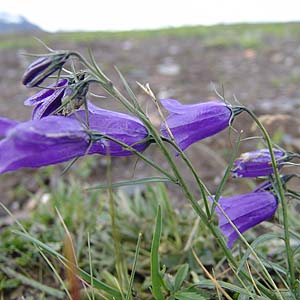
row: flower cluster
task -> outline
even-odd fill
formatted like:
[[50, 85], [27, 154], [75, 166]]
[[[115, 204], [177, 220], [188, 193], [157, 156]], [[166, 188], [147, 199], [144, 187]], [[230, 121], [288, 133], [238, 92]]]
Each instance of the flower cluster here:
[[[131, 150], [142, 151], [149, 145], [149, 136], [148, 131], [141, 121], [135, 117], [125, 114], [99, 108], [86, 100], [89, 81], [85, 79], [85, 74], [79, 73], [73, 78], [66, 78], [56, 77], [52, 83], [24, 101], [25, 106], [34, 106], [31, 120], [24, 122], [19, 122], [5, 118], [0, 118], [0, 135], [2, 139], [0, 143], [0, 174], [28, 167], [34, 168], [64, 162], [77, 157], [90, 154], [96, 154], [116, 156], [127, 156], [132, 154]], [[51, 75], [62, 68], [71, 54], [59, 52], [36, 60], [26, 69], [22, 82], [28, 87], [36, 87]], [[80, 109], [85, 100], [87, 111]]]
[[[140, 120], [132, 116], [102, 109], [94, 105], [87, 100], [88, 89], [90, 81], [96, 81], [87, 70], [73, 75], [62, 75], [62, 69], [73, 54], [69, 52], [54, 52], [49, 55], [39, 58], [30, 65], [25, 72], [22, 81], [28, 88], [37, 87], [47, 79], [53, 77], [54, 81], [24, 101], [25, 106], [33, 106], [32, 120], [25, 122], [18, 122], [4, 118], [0, 119], [1, 133], [3, 138], [0, 142], [0, 150], [3, 154], [0, 159], [0, 173], [16, 170], [27, 167], [39, 167], [66, 161], [70, 159], [88, 154], [98, 154], [116, 156], [126, 156], [132, 154], [131, 147], [135, 150], [142, 151], [146, 149], [151, 140], [147, 129]], [[161, 132], [163, 136], [168, 138], [170, 133], [179, 147], [184, 150], [193, 143], [204, 138], [215, 134], [229, 126], [232, 119], [237, 111], [219, 100], [192, 105], [184, 105], [175, 100], [166, 99], [161, 101], [164, 107], [170, 111], [170, 116], [161, 126]], [[84, 102], [87, 112], [80, 108]], [[54, 72], [58, 72], [58, 76], [54, 76]]]
[[[24, 101], [26, 106], [33, 106], [32, 119], [24, 122], [20, 122], [0, 117], [0, 174], [29, 167], [35, 168], [67, 161], [81, 156], [95, 154], [117, 156], [125, 156], [144, 151], [153, 140], [149, 133], [149, 128], [137, 117], [126, 114], [99, 108], [87, 100], [89, 86], [91, 82], [101, 81], [93, 76], [93, 72], [83, 71], [73, 74], [69, 72], [63, 75], [63, 67], [74, 53], [68, 52], [54, 52], [49, 55], [37, 59], [26, 70], [22, 80], [23, 84], [29, 88], [38, 87], [47, 79], [53, 78], [53, 82], [48, 85], [35, 94]], [[218, 133], [230, 126], [234, 117], [242, 111], [242, 107], [234, 107], [220, 101], [211, 101], [189, 105], [185, 105], [174, 99], [162, 99], [161, 103], [170, 115], [161, 123], [161, 136], [174, 144], [183, 151], [195, 142]], [[219, 227], [228, 240], [228, 248], [232, 246], [241, 233], [270, 218], [275, 214], [278, 204], [277, 198], [273, 193], [273, 181], [269, 180], [250, 193], [231, 197], [222, 197], [217, 201], [211, 199], [216, 207], [216, 212], [219, 217]], [[252, 177], [269, 176], [273, 174], [274, 170], [269, 149], [262, 149], [242, 154], [234, 163], [232, 173], [234, 177]], [[282, 168], [284, 163], [293, 158], [293, 154], [274, 148], [274, 155], [278, 169]]]
[[[242, 195], [230, 197], [220, 197], [216, 210], [219, 217], [219, 225], [221, 230], [228, 240], [228, 247], [232, 247], [233, 243], [239, 236], [237, 230], [242, 233], [260, 223], [273, 217], [277, 209], [278, 203], [277, 197], [274, 194], [274, 185], [276, 184], [271, 177], [253, 190], [253, 192]], [[265, 148], [244, 153], [238, 158], [234, 162], [232, 171], [233, 177], [242, 177], [247, 178], [271, 176], [275, 173], [269, 148]], [[274, 148], [273, 150], [276, 167], [279, 171], [283, 167], [285, 162], [289, 161], [295, 157], [295, 154]], [[293, 175], [281, 175], [281, 181], [283, 186]]]

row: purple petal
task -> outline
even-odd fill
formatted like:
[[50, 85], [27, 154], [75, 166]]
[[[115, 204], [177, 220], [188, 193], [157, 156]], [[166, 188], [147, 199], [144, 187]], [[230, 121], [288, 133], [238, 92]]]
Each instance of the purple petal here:
[[58, 93], [59, 94], [65, 90], [61, 87], [63, 87], [67, 86], [68, 82], [68, 80], [66, 79], [59, 79], [58, 81], [51, 84], [44, 89], [30, 97], [24, 101], [24, 105], [29, 106], [33, 106], [38, 104], [46, 99], [51, 96], [52, 97], [56, 97]]
[[[143, 151], [148, 146], [147, 142], [138, 143], [143, 140], [148, 136], [148, 132], [141, 121], [135, 117], [122, 113], [102, 109], [88, 102], [89, 114], [89, 122], [90, 130], [98, 131], [102, 134], [106, 135], [123, 142], [139, 151]], [[125, 156], [133, 154], [129, 151], [124, 149], [118, 144], [106, 139], [97, 141], [93, 144], [89, 152], [90, 153], [98, 153], [104, 155], [109, 154], [113, 156]], [[82, 122], [85, 122], [85, 111], [78, 111], [69, 117], [72, 118], [80, 118]]]
[[16, 126], [19, 122], [6, 118], [0, 117], [0, 137], [3, 137], [7, 135], [8, 131]]
[[39, 58], [29, 65], [24, 74], [22, 79], [22, 83], [28, 87], [33, 87], [37, 86], [45, 80], [43, 79], [45, 79], [56, 71], [61, 68], [66, 61], [68, 59], [69, 55], [68, 53], [55, 53], [52, 55], [48, 56]]
[[37, 120], [35, 119], [40, 119], [46, 116], [48, 116], [55, 112], [61, 105], [61, 100], [63, 93], [63, 91], [56, 90], [54, 94], [43, 101], [43, 102], [38, 104], [34, 109], [32, 113], [32, 119]]
[[[181, 105], [178, 101], [170, 99], [162, 100], [162, 104], [171, 112], [166, 121], [166, 122], [176, 141], [180, 148], [184, 150], [190, 145], [200, 140], [213, 135], [228, 127], [232, 116], [232, 111], [225, 103], [216, 101], [202, 103], [191, 105]], [[168, 137], [169, 135], [164, 122], [161, 127], [162, 136]]]
[[[217, 207], [216, 211], [219, 217], [219, 226], [224, 235], [227, 237], [228, 243], [228, 247], [231, 248], [234, 242], [239, 236], [238, 234], [228, 221], [227, 216], [232, 222], [236, 226], [240, 233], [242, 233], [260, 223], [271, 218], [275, 213], [278, 206], [278, 202], [276, 198], [272, 193], [268, 192], [254, 192], [247, 194], [239, 195], [232, 197], [221, 197], [218, 203], [222, 210]], [[224, 212], [223, 214], [222, 209]]]
[[6, 138], [0, 142], [0, 149], [1, 153], [0, 160], [0, 173], [3, 173], [27, 167], [39, 167], [47, 165], [54, 164], [69, 160], [75, 157], [84, 155], [88, 147], [89, 137], [85, 131], [81, 128], [80, 123], [75, 120], [57, 116], [50, 116], [43, 119], [20, 123], [11, 130]]
[[[261, 150], [250, 151], [252, 152], [243, 153], [234, 163], [234, 167], [232, 173], [234, 177], [252, 177], [267, 176], [273, 174], [274, 172], [271, 161], [271, 157], [268, 149], [259, 149]], [[279, 164], [287, 160], [288, 158], [283, 151], [277, 149], [273, 149], [275, 158], [278, 164], [279, 169], [283, 166]]]
[[182, 104], [178, 101], [174, 99], [161, 99], [160, 101], [164, 108], [168, 110], [169, 112], [179, 114], [184, 114], [188, 111], [193, 110], [199, 108], [199, 105], [201, 105], [204, 103], [192, 104], [186, 104], [184, 105]]
[[142, 151], [150, 144], [145, 139], [148, 135], [147, 130], [140, 121], [133, 117], [125, 114], [99, 109], [92, 105], [89, 105], [93, 112], [89, 111], [89, 130], [85, 124], [86, 111], [78, 111], [68, 117], [58, 116], [49, 116], [39, 119], [20, 123], [6, 131], [7, 135], [4, 139], [0, 141], [0, 174], [3, 173], [16, 170], [27, 167], [39, 167], [63, 162], [87, 154], [98, 154], [116, 156], [125, 156], [133, 154], [116, 143], [105, 138], [92, 142], [90, 132], [96, 132], [100, 135], [107, 135], [135, 148], [138, 151]]

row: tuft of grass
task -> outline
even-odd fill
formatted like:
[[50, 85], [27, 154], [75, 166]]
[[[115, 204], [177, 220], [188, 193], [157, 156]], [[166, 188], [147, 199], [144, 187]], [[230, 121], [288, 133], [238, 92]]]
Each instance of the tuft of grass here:
[[[111, 221], [109, 195], [106, 189], [84, 189], [80, 183], [83, 176], [90, 176], [83, 170], [90, 167], [90, 163], [78, 164], [74, 171], [48, 185], [41, 185], [36, 209], [29, 214], [27, 219], [4, 228], [0, 231], [0, 299], [10, 299], [11, 295], [23, 287], [28, 296], [37, 299], [68, 299], [68, 284], [66, 276], [66, 265], [63, 258], [66, 229], [71, 234], [80, 276], [87, 284], [80, 291], [82, 299], [132, 299], [136, 297], [143, 299], [164, 298], [172, 300], [201, 299], [217, 299], [223, 293], [232, 299], [267, 299], [260, 296], [255, 287], [245, 286], [238, 272], [247, 269], [253, 277], [260, 278], [264, 283], [264, 276], [251, 253], [238, 244], [234, 251], [239, 264], [239, 270], [232, 270], [224, 258], [223, 253], [217, 246], [213, 238], [189, 205], [174, 203], [165, 185], [161, 183], [144, 184], [112, 189], [115, 208], [115, 225], [118, 229], [122, 258], [130, 280], [129, 291], [123, 288], [117, 277], [115, 243]], [[284, 284], [286, 273], [284, 266], [284, 244], [278, 240], [278, 234], [269, 234], [268, 229], [271, 225], [267, 223], [247, 234], [247, 238], [282, 293], [288, 299], [289, 292]], [[291, 230], [295, 254], [295, 266], [299, 266], [300, 254], [297, 244], [300, 238], [296, 230]], [[291, 210], [290, 221], [293, 228], [299, 228], [300, 222], [296, 215], [296, 210]], [[54, 169], [51, 167], [42, 169], [43, 176], [55, 176]]]
[[[15, 224], [1, 230], [0, 261], [2, 268], [0, 272], [0, 295], [7, 297], [20, 286], [33, 287], [32, 295], [36, 297], [43, 295], [53, 289], [60, 293], [64, 293], [64, 288], [37, 249], [31, 241], [37, 241], [46, 245], [53, 252], [63, 253], [65, 233], [57, 212], [61, 215], [65, 225], [73, 237], [74, 246], [79, 267], [88, 274], [92, 264], [94, 277], [107, 283], [118, 289], [114, 280], [116, 276], [113, 235], [111, 228], [109, 205], [106, 190], [93, 190], [85, 191], [77, 179], [73, 175], [67, 178], [58, 180], [54, 188], [44, 186], [36, 210], [30, 213], [27, 219], [20, 222], [26, 231], [28, 238], [24, 240], [24, 235], [14, 234], [16, 230], [20, 231], [20, 226]], [[149, 185], [133, 191], [130, 197], [123, 188], [114, 191], [116, 210], [116, 223], [120, 232], [120, 238], [123, 249], [122, 253], [126, 253], [125, 263], [129, 275], [136, 259], [135, 278], [132, 284], [135, 292], [141, 295], [148, 295], [149, 291], [151, 239], [158, 204], [162, 207], [164, 232], [162, 234], [160, 246], [161, 261], [171, 273], [176, 272], [177, 266], [192, 259], [190, 252], [191, 246], [197, 244], [203, 246], [208, 241], [204, 241], [205, 236], [193, 236], [191, 241], [189, 229], [196, 222], [196, 215], [191, 215], [190, 207], [184, 207], [179, 211], [175, 209], [175, 203], [171, 204], [164, 184]], [[49, 255], [48, 258], [60, 276], [64, 277], [65, 267]], [[137, 238], [142, 234], [139, 257], [135, 257]], [[209, 252], [212, 260], [214, 248], [212, 241], [210, 247], [204, 251]], [[188, 240], [190, 240], [190, 247], [184, 252], [183, 248]], [[5, 272], [9, 268], [19, 275], [14, 277], [12, 272]], [[28, 284], [30, 280], [41, 284]], [[41, 287], [50, 286], [48, 291]], [[201, 251], [197, 251], [200, 256]]]

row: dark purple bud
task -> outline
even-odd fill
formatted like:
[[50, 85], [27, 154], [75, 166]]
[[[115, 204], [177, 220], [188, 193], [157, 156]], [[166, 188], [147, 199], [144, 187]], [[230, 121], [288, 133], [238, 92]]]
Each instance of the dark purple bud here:
[[129, 150], [124, 148], [115, 142], [111, 141], [104, 137], [96, 140], [92, 139], [90, 131], [97, 132], [98, 135], [107, 135], [135, 148], [138, 151], [142, 151], [147, 148], [149, 142], [145, 140], [148, 136], [148, 131], [140, 121], [134, 117], [124, 114], [106, 110], [100, 109], [90, 103], [89, 108], [89, 132], [84, 124], [85, 116], [85, 111], [79, 111], [67, 117], [59, 116], [50, 116], [40, 119], [20, 123], [3, 132], [7, 134], [5, 138], [0, 141], [0, 174], [28, 167], [34, 168], [64, 162], [76, 157], [82, 156], [86, 154], [98, 154], [116, 156], [127, 156], [133, 154]]
[[[234, 162], [232, 173], [234, 177], [252, 177], [267, 176], [273, 174], [274, 172], [271, 161], [271, 157], [269, 149], [262, 149], [244, 153]], [[273, 149], [275, 158], [278, 168], [282, 168], [282, 163], [290, 159], [288, 155], [285, 152], [278, 149]]]
[[62, 68], [63, 65], [67, 60], [69, 56], [69, 53], [59, 53], [55, 54], [39, 58], [29, 65], [24, 74], [22, 79], [22, 83], [28, 87], [33, 87], [37, 86], [41, 83], [49, 76], [59, 69]]
[[241, 234], [262, 222], [272, 218], [276, 211], [278, 206], [278, 202], [275, 196], [269, 192], [253, 192], [246, 194], [229, 197], [220, 197], [216, 209], [219, 219], [219, 226], [222, 232], [227, 238], [227, 244], [230, 249], [234, 242], [239, 236], [239, 235], [227, 219], [228, 217]]
[[[233, 112], [224, 102], [216, 101], [207, 102], [190, 105], [184, 105], [176, 100], [170, 99], [160, 100], [165, 109], [167, 109], [170, 113], [166, 121], [167, 124], [172, 134], [180, 148], [184, 150], [190, 145], [200, 140], [213, 135], [221, 131], [230, 125], [230, 122], [232, 118]], [[169, 133], [164, 122], [161, 127], [161, 132], [164, 137], [169, 137]]]

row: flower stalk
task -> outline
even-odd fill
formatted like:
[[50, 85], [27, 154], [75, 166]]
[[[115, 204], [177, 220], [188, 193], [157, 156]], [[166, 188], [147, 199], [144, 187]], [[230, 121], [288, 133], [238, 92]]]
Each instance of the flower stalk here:
[[288, 217], [287, 201], [285, 196], [283, 187], [278, 169], [278, 164], [277, 164], [270, 136], [265, 128], [253, 112], [245, 107], [242, 107], [243, 110], [248, 113], [253, 120], [261, 131], [266, 142], [268, 148], [270, 152], [271, 160], [274, 172], [275, 179], [278, 187], [278, 197], [281, 203], [282, 209], [282, 215], [283, 221], [285, 246], [286, 250], [289, 275], [289, 283], [292, 290], [294, 290], [296, 281], [295, 276], [295, 269], [293, 257], [293, 253], [290, 242], [289, 224]]

